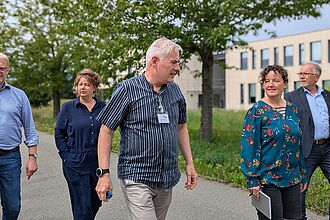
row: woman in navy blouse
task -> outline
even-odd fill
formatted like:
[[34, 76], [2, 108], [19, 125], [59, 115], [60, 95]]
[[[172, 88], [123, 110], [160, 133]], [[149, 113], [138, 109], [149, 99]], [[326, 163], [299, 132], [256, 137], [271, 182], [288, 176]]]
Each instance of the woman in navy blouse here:
[[[289, 102], [286, 102], [282, 97], [283, 92], [288, 82], [288, 76], [287, 71], [278, 65], [270, 65], [261, 72], [259, 78], [265, 92], [266, 96], [253, 105], [248, 111], [245, 117], [243, 127], [241, 143], [241, 165], [242, 171], [247, 179], [247, 186], [251, 194], [259, 200], [259, 191], [262, 191], [271, 198], [272, 214], [272, 219], [300, 219], [301, 215], [300, 192], [306, 190], [306, 180], [305, 176], [306, 172], [301, 142], [301, 133], [299, 125], [299, 117], [296, 106]], [[259, 219], [269, 219], [259, 211], [257, 212]]]
[[78, 97], [64, 104], [59, 114], [56, 125], [55, 132], [55, 142], [62, 160], [64, 176], [67, 182], [70, 194], [73, 216], [75, 220], [93, 220], [101, 205], [101, 203], [95, 190], [96, 185], [98, 180], [95, 171], [98, 166], [97, 152], [96, 151], [100, 124], [95, 118], [106, 104], [93, 97], [94, 93], [97, 91], [100, 84], [100, 77], [90, 69], [83, 69], [76, 77], [74, 84], [74, 91]]

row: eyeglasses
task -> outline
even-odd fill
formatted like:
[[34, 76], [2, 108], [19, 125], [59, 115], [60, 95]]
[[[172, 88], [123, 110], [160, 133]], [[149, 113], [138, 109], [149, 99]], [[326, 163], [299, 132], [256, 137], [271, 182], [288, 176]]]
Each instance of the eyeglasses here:
[[9, 67], [0, 67], [0, 72], [4, 72], [9, 70]]
[[301, 72], [297, 73], [298, 76], [302, 76], [302, 75], [306, 76], [313, 75], [318, 75], [313, 73], [308, 73]]

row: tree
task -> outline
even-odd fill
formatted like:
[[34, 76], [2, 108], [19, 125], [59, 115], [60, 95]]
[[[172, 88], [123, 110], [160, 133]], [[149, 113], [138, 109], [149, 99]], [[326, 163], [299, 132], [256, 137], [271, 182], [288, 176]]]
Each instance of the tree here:
[[[17, 65], [17, 72], [23, 74], [22, 66], [31, 66], [30, 72], [47, 82], [44, 87], [51, 89], [56, 105], [59, 99], [60, 89], [67, 80], [73, 77], [74, 72], [88, 64], [100, 72], [104, 80], [111, 79], [116, 82], [124, 78], [117, 74], [132, 66], [133, 72], [129, 77], [143, 68], [144, 64], [143, 57], [148, 46], [158, 37], [165, 36], [179, 43], [183, 48], [182, 58], [186, 61], [192, 54], [196, 54], [202, 62], [202, 111], [200, 135], [202, 139], [212, 141], [212, 105], [213, 101], [212, 80], [213, 53], [226, 50], [231, 47], [247, 44], [238, 37], [260, 29], [264, 23], [271, 22], [284, 18], [298, 18], [304, 15], [313, 16], [319, 16], [317, 7], [327, 4], [330, 0], [303, 0], [297, 1], [279, 0], [275, 1], [265, 0], [238, 0], [234, 1], [228, 0], [219, 1], [215, 0], [121, 0], [114, 1], [88, 0], [81, 1], [75, 0], [54, 0], [50, 1], [38, 0], [29, 1], [24, 0], [11, 6], [15, 10], [11, 15], [19, 21], [20, 38], [16, 41], [15, 50], [20, 60]], [[38, 48], [29, 56], [25, 56], [34, 50], [31, 48]], [[31, 37], [28, 41], [24, 36]], [[39, 56], [42, 62], [38, 61]]]
[[[98, 15], [101, 26], [106, 26], [109, 21], [113, 24], [109, 26], [117, 28], [117, 33], [111, 40], [115, 47], [116, 52], [112, 58], [120, 61], [118, 66], [133, 64], [130, 60], [133, 58], [140, 58], [152, 41], [161, 36], [165, 36], [178, 42], [183, 48], [184, 52], [183, 56], [184, 60], [189, 59], [192, 54], [198, 55], [202, 62], [202, 111], [200, 135], [202, 139], [211, 141], [212, 137], [212, 105], [213, 101], [212, 80], [213, 52], [224, 51], [230, 47], [243, 45], [247, 44], [238, 37], [244, 35], [251, 31], [256, 31], [262, 28], [263, 23], [274, 22], [278, 19], [287, 18], [298, 18], [304, 15], [313, 16], [320, 16], [317, 7], [330, 2], [323, 0], [307, 0], [295, 1], [279, 0], [275, 1], [263, 0], [238, 0], [234, 1], [230, 0], [219, 1], [215, 0], [149, 0], [141, 1], [122, 0], [108, 3], [109, 12], [105, 10], [99, 11]], [[102, 29], [98, 34], [107, 36], [108, 29]], [[115, 48], [106, 48], [111, 51]], [[112, 68], [109, 72], [114, 72]]]
[[53, 99], [54, 108], [53, 115], [55, 118], [58, 114], [60, 109], [60, 99], [64, 90], [67, 91], [68, 86], [71, 86], [75, 75], [78, 71], [87, 66], [91, 67], [93, 60], [89, 59], [89, 54], [97, 54], [88, 45], [89, 38], [81, 35], [74, 35], [70, 33], [70, 29], [80, 29], [84, 28], [71, 23], [69, 16], [67, 20], [59, 19], [57, 15], [65, 12], [65, 10], [57, 10], [59, 5], [68, 2], [35, 0], [34, 1], [24, 0], [20, 1], [10, 1], [6, 2], [7, 10], [3, 10], [4, 17], [11, 19], [5, 19], [1, 26], [5, 27], [6, 31], [10, 33], [10, 41], [6, 42], [5, 47], [11, 58], [12, 74], [14, 79], [13, 83], [19, 87], [24, 89], [29, 97], [32, 105], [37, 106], [47, 104], [49, 100]]

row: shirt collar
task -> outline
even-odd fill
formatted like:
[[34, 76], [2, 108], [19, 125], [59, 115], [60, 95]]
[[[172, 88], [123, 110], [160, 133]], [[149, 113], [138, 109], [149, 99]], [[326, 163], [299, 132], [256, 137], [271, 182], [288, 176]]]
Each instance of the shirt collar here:
[[73, 102], [76, 107], [79, 103], [80, 105], [80, 101], [79, 97], [78, 97], [74, 99]]
[[[81, 104], [79, 97], [75, 98], [73, 101], [75, 107], [76, 105], [76, 107]], [[99, 103], [98, 99], [97, 99], [93, 97], [93, 98], [96, 102], [94, 107], [99, 105]]]
[[[317, 85], [316, 84], [317, 90], [316, 96], [317, 95], [321, 95], [321, 94], [324, 90], [320, 87]], [[304, 93], [312, 94], [310, 92], [310, 91], [303, 87]]]
[[10, 89], [11, 87], [5, 80], [4, 85], [1, 89], [0, 87], [0, 91], [7, 89]]
[[[142, 79], [146, 82], [151, 90], [154, 91], [154, 88], [152, 84], [147, 80], [145, 76], [145, 72], [144, 71], [141, 75]], [[162, 93], [164, 89], [165, 90], [167, 88], [167, 84], [163, 84], [161, 88], [159, 93]]]

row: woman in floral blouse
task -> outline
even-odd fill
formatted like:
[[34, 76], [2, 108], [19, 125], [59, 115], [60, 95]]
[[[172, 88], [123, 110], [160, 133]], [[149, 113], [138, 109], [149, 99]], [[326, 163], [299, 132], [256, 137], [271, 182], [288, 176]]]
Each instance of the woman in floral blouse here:
[[[287, 71], [278, 65], [270, 65], [261, 72], [259, 78], [265, 92], [266, 96], [253, 105], [248, 111], [245, 117], [242, 134], [241, 145], [241, 163], [242, 171], [247, 179], [247, 186], [251, 194], [259, 200], [259, 191], [262, 191], [271, 198], [272, 212], [272, 219], [300, 219], [301, 215], [300, 192], [306, 189], [305, 167], [301, 141], [301, 133], [299, 125], [299, 117], [296, 106], [289, 102], [286, 102], [282, 97], [283, 92], [288, 82], [288, 76]], [[259, 219], [269, 219], [259, 211], [257, 212]]]

